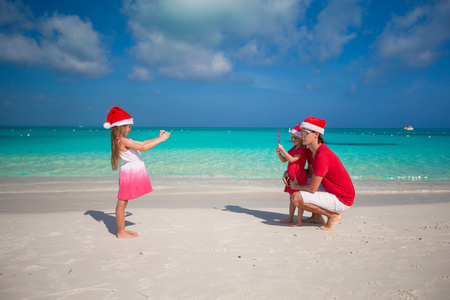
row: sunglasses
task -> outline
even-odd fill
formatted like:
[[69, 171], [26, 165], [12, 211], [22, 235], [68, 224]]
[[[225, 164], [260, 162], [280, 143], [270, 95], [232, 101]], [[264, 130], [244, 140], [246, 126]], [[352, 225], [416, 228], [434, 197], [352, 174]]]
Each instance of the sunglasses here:
[[310, 133], [315, 133], [313, 131], [301, 130], [300, 133], [300, 135], [305, 136], [309, 134]]

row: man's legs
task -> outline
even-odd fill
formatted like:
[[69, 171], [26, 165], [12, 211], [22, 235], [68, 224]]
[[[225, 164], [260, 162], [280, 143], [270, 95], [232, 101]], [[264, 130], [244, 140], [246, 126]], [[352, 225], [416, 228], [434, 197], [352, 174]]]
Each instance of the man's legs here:
[[325, 230], [333, 230], [336, 226], [342, 219], [342, 216], [338, 213], [330, 211], [315, 205], [304, 203], [301, 193], [293, 193], [296, 195], [292, 199], [293, 204], [300, 209], [302, 209], [313, 213], [313, 215], [310, 219], [316, 223], [323, 224], [324, 222], [323, 217], [320, 215], [324, 215], [327, 217], [327, 221], [324, 226], [321, 226], [320, 229]]
[[304, 219], [303, 222], [307, 223], [311, 223], [324, 225], [325, 223], [325, 221], [321, 214], [312, 213], [312, 215], [308, 218]]

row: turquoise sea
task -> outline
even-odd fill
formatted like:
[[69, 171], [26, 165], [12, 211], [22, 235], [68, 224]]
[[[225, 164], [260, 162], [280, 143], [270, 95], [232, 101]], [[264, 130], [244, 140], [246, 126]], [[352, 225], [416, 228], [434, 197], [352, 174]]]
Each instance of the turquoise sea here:
[[[150, 176], [197, 178], [280, 178], [287, 166], [279, 161], [275, 151], [277, 144], [277, 129], [280, 130], [282, 145], [289, 150], [291, 146], [289, 128], [163, 128], [172, 132], [171, 137], [165, 142], [142, 154]], [[328, 145], [340, 158], [353, 180], [360, 181], [368, 180], [409, 181], [450, 180], [450, 129], [419, 129], [411, 131], [400, 129], [332, 129], [326, 129], [324, 137]], [[86, 177], [118, 176], [110, 167], [110, 131], [99, 127], [0, 127], [0, 176], [54, 176], [67, 177], [80, 176]], [[129, 137], [135, 140], [143, 140], [155, 138], [159, 132], [159, 128], [134, 128]]]

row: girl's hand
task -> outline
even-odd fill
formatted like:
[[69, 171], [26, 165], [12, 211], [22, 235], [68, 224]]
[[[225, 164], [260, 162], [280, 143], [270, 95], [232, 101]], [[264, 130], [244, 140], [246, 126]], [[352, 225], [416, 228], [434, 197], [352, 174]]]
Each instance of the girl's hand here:
[[290, 180], [287, 170], [283, 175], [282, 179], [283, 179], [284, 184], [287, 186], [289, 186], [290, 182]]
[[159, 138], [163, 141], [167, 140], [170, 136], [172, 134], [163, 130], [162, 131], [161, 129]]
[[284, 150], [284, 147], [280, 144], [279, 143], [277, 149], [280, 151]]

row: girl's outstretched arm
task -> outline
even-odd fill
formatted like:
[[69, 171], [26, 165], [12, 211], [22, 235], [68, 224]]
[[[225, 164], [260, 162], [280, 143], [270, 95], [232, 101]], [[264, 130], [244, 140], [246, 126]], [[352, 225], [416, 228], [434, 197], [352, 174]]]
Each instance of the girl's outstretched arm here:
[[160, 134], [157, 138], [141, 142], [139, 141], [134, 141], [127, 138], [122, 138], [121, 142], [123, 146], [140, 151], [146, 151], [154, 147], [160, 143], [168, 139], [169, 138], [171, 133], [162, 130], [161, 129]]
[[157, 144], [153, 144], [159, 139], [163, 139], [162, 141], [164, 141], [169, 138], [169, 137], [171, 133], [167, 132], [164, 130], [160, 130], [160, 132], [158, 138], [153, 139], [144, 141], [141, 143], [144, 143], [144, 145], [148, 145], [152, 146], [148, 149], [154, 148], [153, 147], [160, 143], [161, 141], [157, 143]]
[[276, 151], [278, 156], [281, 161], [281, 162], [286, 163], [288, 161], [282, 154], [279, 148], [277, 146]]
[[291, 156], [284, 148], [281, 144], [279, 144], [277, 149], [284, 155], [285, 159], [291, 163], [293, 163], [300, 159], [300, 156]]

